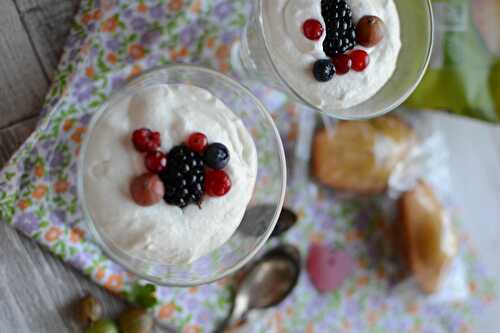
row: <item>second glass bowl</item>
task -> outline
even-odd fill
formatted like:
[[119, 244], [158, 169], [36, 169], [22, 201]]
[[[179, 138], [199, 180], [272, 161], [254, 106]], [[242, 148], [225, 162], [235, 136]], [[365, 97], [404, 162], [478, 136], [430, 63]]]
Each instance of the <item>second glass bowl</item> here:
[[[95, 240], [108, 256], [131, 272], [147, 280], [161, 285], [178, 286], [193, 286], [212, 282], [235, 272], [252, 258], [268, 239], [275, 226], [283, 205], [286, 182], [286, 171], [284, 151], [279, 134], [269, 113], [257, 98], [247, 89], [228, 77], [208, 69], [184, 65], [174, 65], [152, 70], [135, 79], [118, 92], [114, 93], [106, 104], [94, 115], [80, 154], [78, 182], [79, 196], [88, 227]], [[115, 245], [106, 235], [93, 218], [86, 204], [83, 172], [88, 144], [93, 129], [102, 117], [127, 96], [131, 96], [141, 89], [159, 84], [187, 84], [206, 89], [223, 102], [240, 118], [251, 134], [256, 146], [258, 162], [257, 178], [252, 198], [240, 226], [227, 242], [220, 247], [190, 264], [182, 265], [170, 265], [166, 263], [154, 262], [133, 256]], [[251, 212], [252, 208], [259, 205], [266, 205], [273, 209], [267, 209], [264, 215], [257, 218]], [[123, 229], [124, 234], [128, 231]]]
[[398, 59], [396, 69], [389, 81], [372, 97], [361, 103], [351, 107], [343, 109], [326, 108], [319, 109], [310, 103], [305, 96], [298, 91], [285, 80], [278, 70], [273, 60], [269, 42], [264, 32], [263, 21], [263, 0], [253, 0], [253, 11], [242, 36], [241, 41], [233, 48], [232, 57], [233, 68], [245, 78], [260, 81], [286, 93], [300, 102], [326, 115], [340, 119], [353, 120], [365, 119], [380, 116], [394, 109], [407, 99], [421, 81], [429, 63], [433, 42], [433, 18], [430, 0], [394, 0], [399, 14], [402, 46]]

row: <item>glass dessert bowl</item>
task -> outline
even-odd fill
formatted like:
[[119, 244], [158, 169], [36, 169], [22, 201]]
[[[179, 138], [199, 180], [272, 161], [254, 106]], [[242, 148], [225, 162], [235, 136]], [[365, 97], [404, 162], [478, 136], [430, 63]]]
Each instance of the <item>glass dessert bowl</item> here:
[[433, 41], [433, 21], [430, 0], [407, 1], [403, 0], [278, 0], [274, 1], [254, 0], [252, 13], [239, 43], [232, 50], [232, 64], [236, 71], [243, 77], [264, 82], [288, 94], [304, 104], [329, 116], [349, 120], [364, 119], [382, 115], [394, 109], [409, 97], [421, 80], [429, 63]]
[[[93, 117], [80, 153], [78, 175], [79, 195], [88, 227], [95, 240], [110, 257], [131, 272], [153, 283], [174, 286], [194, 286], [218, 280], [234, 272], [250, 260], [263, 245], [273, 230], [282, 208], [286, 183], [286, 169], [282, 143], [273, 121], [266, 109], [247, 89], [223, 75], [208, 69], [184, 65], [173, 65], [152, 70], [140, 76], [112, 95]], [[273, 208], [257, 218], [249, 212], [254, 207], [266, 204]]]

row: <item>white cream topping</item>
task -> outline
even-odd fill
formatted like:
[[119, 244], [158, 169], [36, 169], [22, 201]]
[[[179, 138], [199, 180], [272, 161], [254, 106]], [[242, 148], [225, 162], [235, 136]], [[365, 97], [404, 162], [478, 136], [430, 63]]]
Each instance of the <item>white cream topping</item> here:
[[309, 18], [317, 19], [325, 26], [321, 13], [321, 0], [273, 0], [264, 2], [263, 15], [264, 31], [269, 44], [271, 56], [281, 76], [304, 100], [321, 109], [332, 109], [347, 108], [361, 103], [376, 94], [391, 77], [396, 67], [397, 60], [401, 46], [399, 17], [393, 0], [349, 0], [353, 15], [353, 19], [355, 23], [365, 15], [371, 15], [378, 16], [385, 23], [384, 38], [380, 43], [371, 48], [355, 47], [364, 50], [370, 55], [370, 65], [362, 72], [351, 71], [344, 75], [337, 75], [329, 82], [317, 82], [312, 75], [312, 65], [316, 60], [328, 58], [323, 51], [322, 45], [326, 32], [319, 41], [310, 41], [303, 34], [302, 25]]
[[[84, 163], [84, 189], [88, 209], [97, 229], [116, 246], [132, 256], [166, 264], [180, 264], [192, 262], [220, 246], [228, 240], [240, 223], [248, 203], [252, 197], [257, 171], [257, 154], [253, 140], [243, 123], [229, 108], [207, 90], [188, 85], [157, 85], [143, 90], [113, 106], [98, 122], [90, 135]], [[163, 151], [169, 151], [172, 147], [181, 143], [192, 133], [199, 131], [206, 134], [210, 142], [220, 142], [226, 145], [232, 158], [225, 170], [231, 178], [232, 188], [228, 194], [220, 198], [205, 197], [200, 210], [195, 204], [182, 209], [162, 202], [150, 207], [140, 207], [133, 201], [129, 192], [129, 184], [134, 177], [146, 172], [142, 155], [135, 150], [130, 139], [132, 132], [142, 126], [161, 133]]]

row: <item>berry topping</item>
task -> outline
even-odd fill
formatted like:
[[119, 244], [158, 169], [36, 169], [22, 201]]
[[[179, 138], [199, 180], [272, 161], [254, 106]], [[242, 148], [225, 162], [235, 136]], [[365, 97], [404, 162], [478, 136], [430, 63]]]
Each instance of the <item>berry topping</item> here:
[[314, 63], [313, 70], [313, 74], [316, 80], [320, 82], [324, 82], [328, 81], [332, 79], [335, 73], [335, 67], [333, 63], [329, 60], [327, 59], [321, 59], [323, 60], [318, 60]]
[[132, 141], [135, 147], [139, 152], [143, 152], [154, 151], [160, 148], [161, 144], [160, 133], [158, 132], [154, 132], [150, 130], [145, 128], [141, 128], [134, 131], [132, 137]]
[[230, 179], [228, 175], [224, 171], [220, 170], [208, 170], [205, 175], [205, 179], [204, 186], [205, 192], [210, 196], [219, 197], [223, 196], [229, 192], [231, 188], [232, 184]]
[[360, 72], [362, 71], [368, 66], [370, 58], [366, 51], [362, 50], [353, 50], [349, 55], [350, 58], [352, 62], [351, 67], [354, 70]]
[[200, 154], [192, 150], [185, 145], [180, 145], [173, 148], [168, 154], [168, 164], [165, 170], [160, 173], [160, 179], [164, 182], [166, 189], [164, 199], [167, 204], [175, 205], [181, 208], [183, 208], [192, 203], [198, 204], [201, 202], [203, 195], [204, 171], [204, 162]]
[[198, 132], [191, 134], [188, 139], [186, 144], [191, 150], [200, 154], [204, 152], [208, 145], [208, 141], [206, 136], [202, 133]]
[[335, 67], [336, 74], [341, 75], [348, 73], [351, 67], [352, 62], [348, 55], [342, 54], [337, 54], [339, 55], [335, 55], [332, 59], [332, 61]]
[[356, 30], [356, 34], [357, 42], [361, 45], [365, 47], [372, 47], [379, 43], [384, 37], [384, 33], [383, 31], [384, 27], [384, 23], [379, 17], [375, 16], [365, 16], [360, 19], [357, 25]]
[[309, 19], [304, 22], [303, 27], [303, 31], [306, 38], [310, 40], [319, 40], [323, 34], [324, 29], [323, 28], [322, 23], [315, 19]]
[[345, 0], [321, 0], [321, 7], [322, 15], [325, 21], [326, 35], [323, 45], [323, 50], [327, 56], [332, 57], [336, 54], [344, 53], [353, 48], [356, 44], [356, 33], [353, 21], [352, 20], [352, 12], [350, 7]]
[[144, 159], [145, 163], [145, 167], [151, 172], [154, 173], [158, 173], [165, 169], [165, 168], [167, 164], [167, 159], [165, 155], [161, 152], [159, 151], [151, 151], [147, 153], [146, 154]]
[[133, 179], [130, 185], [130, 192], [133, 199], [138, 205], [143, 206], [149, 206], [153, 205], [157, 203], [163, 198], [165, 190], [164, 184], [156, 174], [147, 173]]
[[230, 155], [228, 150], [226, 146], [220, 143], [213, 143], [209, 145], [205, 151], [204, 158], [205, 164], [209, 167], [213, 169], [219, 170], [224, 168], [228, 163], [230, 159]]

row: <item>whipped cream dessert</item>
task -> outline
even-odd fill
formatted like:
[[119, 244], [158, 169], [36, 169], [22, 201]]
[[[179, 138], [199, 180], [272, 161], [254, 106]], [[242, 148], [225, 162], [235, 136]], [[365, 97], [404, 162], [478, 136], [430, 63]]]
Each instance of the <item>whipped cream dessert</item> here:
[[[84, 162], [83, 186], [87, 207], [95, 226], [101, 235], [128, 254], [143, 259], [166, 264], [183, 264], [192, 262], [224, 244], [238, 227], [253, 193], [257, 171], [257, 154], [253, 140], [243, 123], [226, 105], [207, 90], [189, 85], [158, 85], [142, 89], [138, 93], [111, 106], [97, 122], [90, 134]], [[132, 132], [139, 128], [147, 128], [161, 133], [161, 150], [166, 152], [183, 143], [192, 133], [203, 132], [210, 141], [224, 143], [232, 158], [224, 169], [233, 184], [230, 191], [222, 197], [204, 196], [199, 206], [192, 204], [183, 208], [168, 204], [163, 200], [153, 205], [144, 207], [134, 202], [130, 190], [131, 180], [147, 172], [143, 156], [136, 151], [130, 139]]]
[[[330, 27], [325, 23], [325, 13], [322, 13], [322, 2], [329, 1], [333, 7], [339, 0], [273, 0], [263, 2], [262, 10], [264, 34], [269, 47], [269, 52], [276, 67], [281, 76], [296, 93], [309, 103], [320, 109], [327, 107], [331, 109], [348, 108], [361, 103], [376, 94], [391, 77], [396, 67], [397, 60], [401, 46], [399, 16], [393, 0], [349, 0], [345, 1], [352, 11], [352, 21], [354, 25], [366, 16], [377, 16], [383, 23], [382, 32], [384, 38], [372, 47], [364, 47], [357, 44], [354, 49], [365, 51], [369, 58], [369, 65], [360, 71], [351, 70], [343, 75], [335, 75], [326, 82], [320, 82], [315, 78], [311, 69], [315, 62], [322, 59], [329, 59], [323, 47], [326, 36], [324, 31], [319, 39], [313, 40], [306, 38], [303, 23], [312, 19], [320, 23], [325, 30]], [[336, 22], [337, 18], [331, 17], [332, 22]]]

